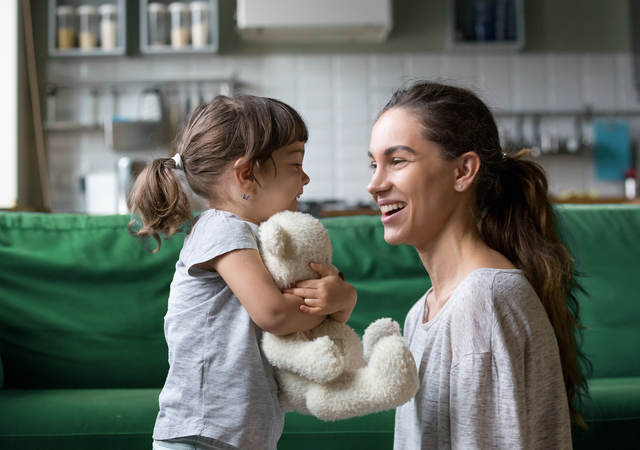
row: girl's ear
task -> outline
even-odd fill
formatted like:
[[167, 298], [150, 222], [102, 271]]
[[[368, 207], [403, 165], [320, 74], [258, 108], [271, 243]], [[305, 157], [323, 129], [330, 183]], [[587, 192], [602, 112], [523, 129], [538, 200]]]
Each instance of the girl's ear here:
[[455, 172], [455, 184], [454, 188], [458, 191], [462, 191], [468, 189], [472, 184], [480, 168], [480, 158], [476, 152], [467, 152], [458, 157]]
[[235, 180], [243, 191], [248, 193], [253, 191], [255, 180], [253, 173], [252, 166], [251, 162], [247, 162], [244, 158], [239, 158], [241, 159], [236, 160], [233, 166], [233, 174]]

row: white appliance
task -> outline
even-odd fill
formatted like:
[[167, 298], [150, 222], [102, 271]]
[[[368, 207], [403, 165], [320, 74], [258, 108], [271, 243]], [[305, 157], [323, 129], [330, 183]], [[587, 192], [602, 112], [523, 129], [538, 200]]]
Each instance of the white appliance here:
[[324, 42], [381, 42], [385, 40], [392, 28], [392, 0], [237, 0], [237, 29], [243, 39], [274, 42], [301, 43]]

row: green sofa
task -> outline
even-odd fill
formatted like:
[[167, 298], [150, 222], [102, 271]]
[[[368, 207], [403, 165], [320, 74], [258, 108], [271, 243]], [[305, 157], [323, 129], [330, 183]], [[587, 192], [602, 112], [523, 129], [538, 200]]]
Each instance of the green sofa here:
[[[183, 236], [179, 235], [163, 243], [160, 253], [151, 254], [152, 242], [136, 240], [127, 233], [127, 216], [94, 216], [0, 212], [0, 449], [149, 449], [159, 393], [167, 370], [167, 351], [163, 336], [163, 323], [170, 280]], [[573, 251], [586, 293], [578, 293], [585, 330], [583, 348], [592, 361], [591, 396], [581, 407], [591, 430], [574, 432], [575, 448], [632, 448], [640, 443], [640, 354], [636, 347], [640, 340], [640, 206], [586, 206], [568, 205], [556, 207], [562, 237]], [[334, 245], [334, 262], [359, 291], [359, 301], [349, 323], [360, 333], [374, 319], [388, 315], [402, 323], [408, 309], [430, 284], [413, 248], [386, 245], [378, 216], [323, 219]], [[288, 414], [279, 449], [391, 449], [393, 436], [393, 410], [345, 421], [325, 423], [308, 416]]]

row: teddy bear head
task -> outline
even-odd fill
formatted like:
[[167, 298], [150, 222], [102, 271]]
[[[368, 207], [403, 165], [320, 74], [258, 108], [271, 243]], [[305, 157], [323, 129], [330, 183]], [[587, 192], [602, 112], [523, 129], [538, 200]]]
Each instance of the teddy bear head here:
[[260, 241], [260, 252], [265, 265], [274, 279], [277, 286], [282, 289], [293, 286], [297, 282], [305, 279], [318, 278], [317, 274], [308, 267], [311, 262], [330, 265], [332, 256], [331, 242], [328, 233], [318, 219], [306, 213], [288, 211], [284, 211], [274, 215], [260, 225], [259, 235]]

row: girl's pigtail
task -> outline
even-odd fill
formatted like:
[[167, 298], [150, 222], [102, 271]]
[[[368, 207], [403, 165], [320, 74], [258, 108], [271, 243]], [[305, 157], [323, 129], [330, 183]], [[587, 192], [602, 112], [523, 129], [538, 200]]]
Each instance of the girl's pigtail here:
[[590, 363], [576, 345], [576, 339], [582, 337], [583, 328], [579, 322], [579, 304], [575, 293], [582, 288], [577, 283], [571, 254], [561, 240], [557, 232], [554, 212], [548, 196], [548, 183], [543, 169], [535, 162], [519, 158], [527, 152], [523, 151], [511, 157], [503, 154], [501, 160], [487, 166], [489, 176], [482, 178], [495, 186], [478, 186], [479, 226], [480, 233], [487, 244], [504, 255], [522, 270], [540, 298], [554, 329], [559, 348], [571, 416], [577, 425], [587, 428], [576, 407], [577, 398], [588, 391], [586, 379], [582, 373], [580, 362], [586, 370]]
[[[132, 214], [138, 214], [142, 222], [141, 228], [132, 232], [139, 237], [152, 237], [159, 243], [154, 253], [160, 249], [161, 243], [161, 237], [167, 238], [184, 229], [188, 232], [191, 228], [192, 214], [188, 197], [184, 191], [177, 176], [173, 171], [176, 167], [176, 161], [171, 158], [161, 158], [155, 160], [142, 171], [136, 179], [129, 198], [129, 208]], [[136, 221], [132, 220], [129, 225], [131, 229]]]

